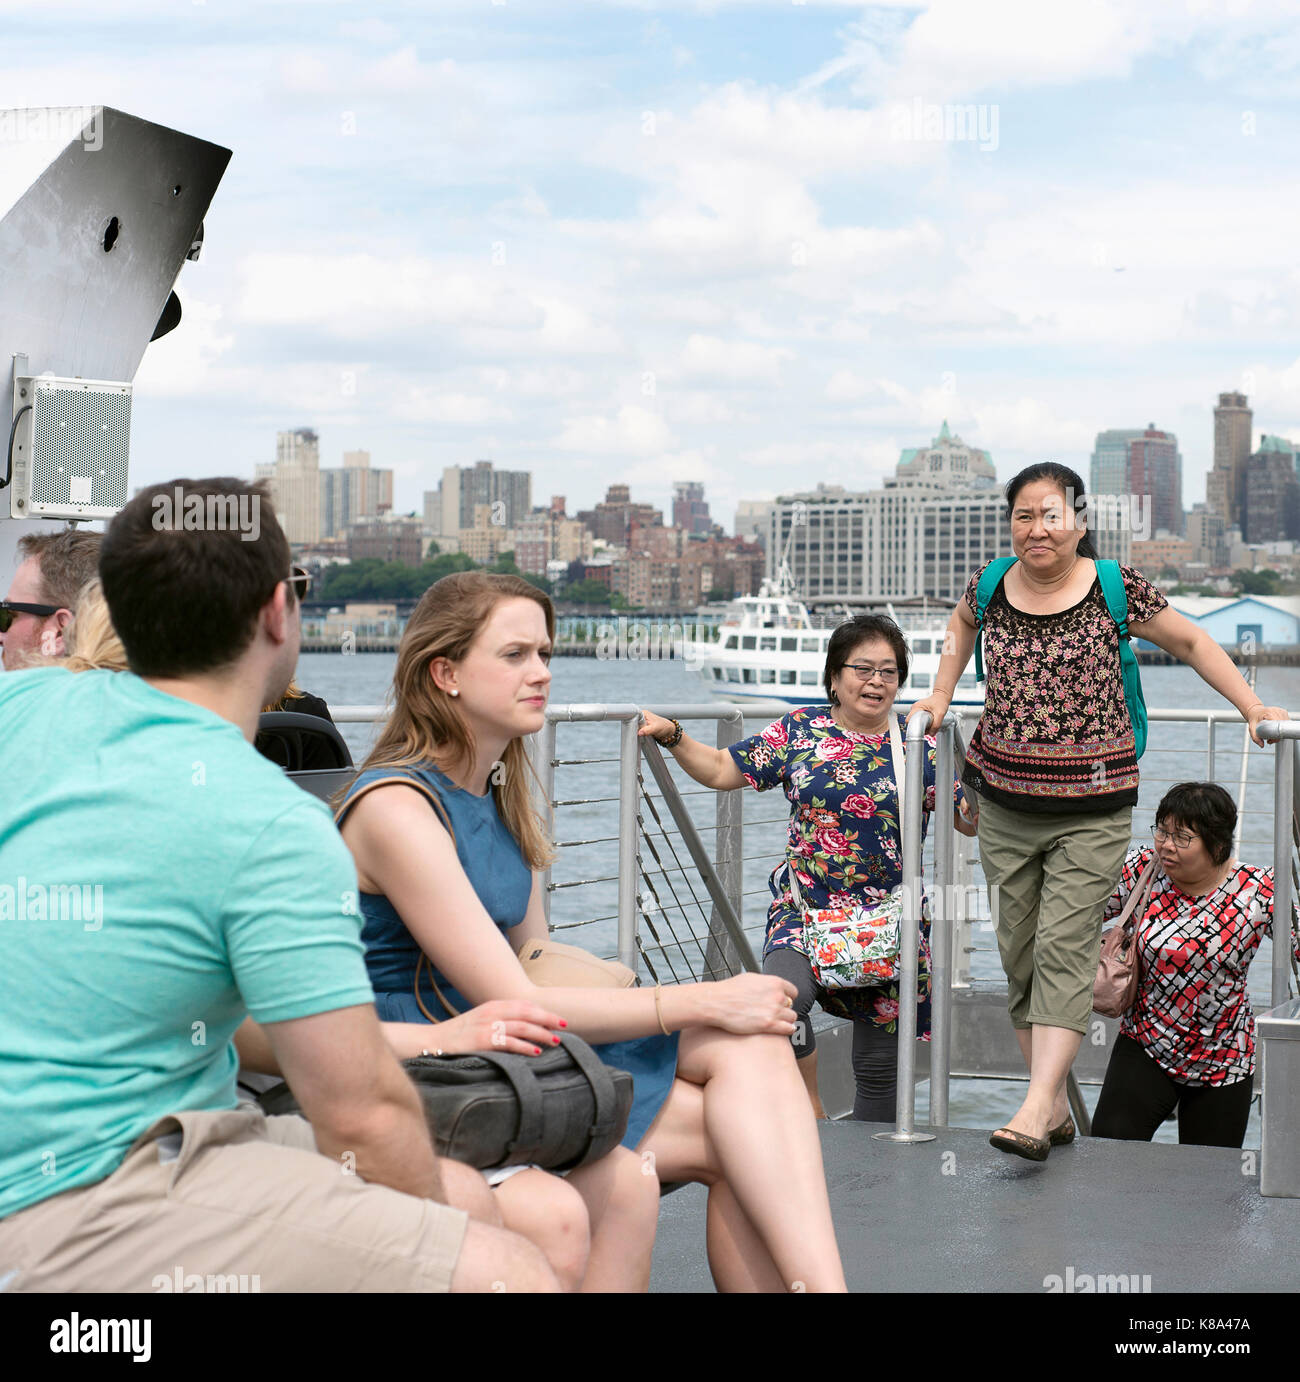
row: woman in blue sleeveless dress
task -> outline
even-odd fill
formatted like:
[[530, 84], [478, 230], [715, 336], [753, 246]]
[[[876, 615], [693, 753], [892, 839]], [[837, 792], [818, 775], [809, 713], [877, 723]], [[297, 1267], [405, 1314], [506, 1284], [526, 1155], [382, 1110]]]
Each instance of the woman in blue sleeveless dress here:
[[[647, 1178], [701, 1181], [709, 1186], [708, 1235], [711, 1268], [721, 1290], [844, 1290], [814, 1119], [790, 1050], [793, 985], [759, 974], [664, 989], [536, 988], [515, 956], [521, 944], [547, 936], [540, 877], [552, 850], [531, 801], [523, 736], [541, 729], [548, 695], [555, 614], [548, 598], [519, 578], [472, 571], [446, 577], [426, 592], [406, 628], [394, 673], [394, 712], [349, 794], [342, 834], [357, 863], [370, 971], [381, 1019], [416, 1022], [443, 1010], [437, 991], [458, 1009], [496, 998], [543, 1002], [610, 1062], [634, 1072], [636, 1095], [626, 1140]], [[454, 842], [425, 793], [435, 792], [451, 818]], [[421, 951], [428, 957], [416, 998], [416, 974]]]

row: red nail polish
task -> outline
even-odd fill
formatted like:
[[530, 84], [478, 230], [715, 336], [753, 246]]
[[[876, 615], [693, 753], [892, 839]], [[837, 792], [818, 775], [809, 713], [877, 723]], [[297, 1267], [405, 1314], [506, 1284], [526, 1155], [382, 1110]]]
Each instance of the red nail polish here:
[[559, 1040], [558, 1036], [552, 1036], [552, 1040], [553, 1044], [557, 1045], [559, 1044]]
[[558, 1025], [562, 1028], [567, 1028], [567, 1021], [561, 1020]]
[[535, 1055], [541, 1055], [541, 1047], [535, 1047], [533, 1053]]

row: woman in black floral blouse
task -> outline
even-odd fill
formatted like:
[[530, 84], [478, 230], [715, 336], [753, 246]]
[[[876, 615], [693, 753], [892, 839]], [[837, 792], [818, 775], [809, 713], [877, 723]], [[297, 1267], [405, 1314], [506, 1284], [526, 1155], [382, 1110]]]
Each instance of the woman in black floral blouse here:
[[[964, 784], [978, 794], [981, 859], [991, 894], [1012, 1022], [1031, 1076], [1020, 1110], [989, 1139], [998, 1149], [1037, 1161], [1076, 1136], [1065, 1093], [1066, 1078], [1091, 1015], [1091, 990], [1098, 958], [1102, 911], [1116, 884], [1131, 837], [1131, 815], [1138, 788], [1136, 744], [1121, 684], [1118, 629], [1105, 604], [1083, 512], [1084, 484], [1068, 467], [1046, 462], [1023, 470], [1005, 488], [1015, 558], [986, 607], [983, 633], [987, 704], [968, 751]], [[1121, 567], [1130, 631], [1184, 661], [1241, 713], [1256, 744], [1261, 720], [1288, 718], [1286, 710], [1264, 706], [1208, 632], [1172, 610], [1162, 594], [1131, 567]], [[933, 694], [910, 712], [944, 715], [976, 640], [976, 571], [950, 622]]]
[[[867, 988], [823, 990], [815, 984], [803, 937], [803, 921], [788, 879], [794, 869], [806, 909], [870, 906], [902, 882], [900, 824], [888, 729], [898, 691], [908, 675], [908, 648], [898, 625], [883, 616], [861, 615], [837, 627], [829, 640], [823, 678], [829, 704], [796, 708], [755, 735], [725, 749], [710, 748], [682, 734], [673, 723], [647, 712], [640, 733], [662, 741], [690, 777], [717, 790], [781, 788], [792, 805], [785, 862], [773, 873], [763, 969], [796, 985], [799, 1026], [792, 1040], [816, 1112], [824, 1117], [817, 1091], [814, 1040], [808, 1015], [815, 1000], [827, 1011], [854, 1020], [853, 1062], [857, 1089], [853, 1117], [870, 1122], [895, 1119], [899, 986], [895, 979]], [[919, 952], [918, 1036], [929, 1038], [929, 952], [924, 939]], [[936, 804], [934, 737], [926, 739], [923, 826]], [[961, 787], [953, 783], [957, 829], [972, 835], [975, 827], [960, 815]]]
[[[1140, 982], [1135, 1002], [1123, 1018], [1092, 1124], [1095, 1137], [1149, 1141], [1160, 1124], [1177, 1108], [1180, 1144], [1241, 1147], [1249, 1115], [1255, 1064], [1254, 1017], [1247, 988], [1247, 972], [1264, 936], [1273, 934], [1273, 869], [1243, 864], [1231, 858], [1237, 811], [1228, 793], [1215, 783], [1179, 783], [1164, 796], [1157, 810], [1152, 844], [1130, 852], [1103, 919], [1118, 916], [1154, 855], [1159, 860], [1149, 900], [1133, 923], [1138, 944]], [[1292, 946], [1300, 951], [1296, 913], [1293, 909]]]

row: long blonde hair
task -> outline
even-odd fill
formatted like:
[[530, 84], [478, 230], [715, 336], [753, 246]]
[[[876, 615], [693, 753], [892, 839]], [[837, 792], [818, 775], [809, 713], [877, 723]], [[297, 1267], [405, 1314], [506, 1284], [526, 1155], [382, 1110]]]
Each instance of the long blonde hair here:
[[78, 597], [66, 640], [68, 655], [61, 663], [73, 672], [97, 669], [119, 671], [128, 670], [128, 661], [124, 647], [115, 630], [100, 581], [96, 576], [83, 587]]
[[[360, 770], [433, 762], [442, 769], [456, 763], [472, 763], [476, 751], [472, 732], [456, 701], [436, 686], [429, 669], [434, 658], [461, 661], [498, 604], [506, 599], [531, 598], [544, 612], [548, 637], [554, 642], [554, 609], [547, 595], [517, 576], [468, 570], [444, 576], [425, 592], [409, 621], [399, 647], [392, 688], [393, 712]], [[530, 869], [548, 868], [555, 855], [545, 825], [534, 804], [529, 783], [536, 778], [521, 738], [514, 738], [505, 749], [502, 773], [493, 773], [491, 787], [501, 817], [518, 844]]]

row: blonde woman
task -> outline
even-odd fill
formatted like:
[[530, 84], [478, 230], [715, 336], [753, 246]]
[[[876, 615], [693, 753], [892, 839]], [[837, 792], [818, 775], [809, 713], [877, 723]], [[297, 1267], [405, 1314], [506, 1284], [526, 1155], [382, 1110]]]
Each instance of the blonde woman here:
[[[521, 944], [547, 935], [540, 876], [551, 856], [550, 844], [531, 802], [524, 738], [542, 727], [549, 691], [555, 612], [545, 595], [516, 577], [469, 571], [445, 577], [426, 592], [406, 628], [395, 669], [393, 714], [345, 800], [343, 835], [357, 863], [368, 965], [381, 1020], [416, 1023], [439, 1008], [439, 992], [456, 1008], [497, 998], [546, 1002], [610, 1064], [633, 1070], [637, 1094], [625, 1143], [639, 1172], [709, 1185], [708, 1256], [719, 1289], [742, 1291], [844, 1291], [814, 1119], [787, 1039], [793, 1030], [793, 986], [776, 977], [748, 974], [720, 982], [651, 989], [535, 988], [515, 956]], [[615, 1274], [621, 1245], [596, 1234], [592, 1244], [592, 1268]], [[425, 793], [437, 795], [453, 825], [454, 841]], [[570, 1177], [585, 1197], [586, 1168]], [[424, 969], [416, 986], [421, 951], [433, 970]], [[412, 782], [372, 785], [397, 775]]]

